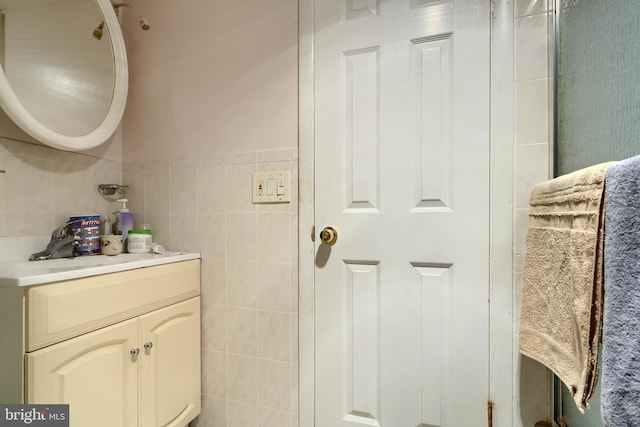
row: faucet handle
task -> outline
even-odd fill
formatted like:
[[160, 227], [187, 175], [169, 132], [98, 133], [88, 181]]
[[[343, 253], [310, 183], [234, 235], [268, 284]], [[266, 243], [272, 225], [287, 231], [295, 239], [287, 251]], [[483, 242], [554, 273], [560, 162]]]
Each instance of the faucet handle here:
[[57, 258], [66, 258], [75, 257], [77, 254], [75, 249], [80, 243], [80, 237], [75, 235], [67, 230], [68, 224], [55, 229], [45, 250], [32, 254], [29, 258], [30, 261], [36, 261]]

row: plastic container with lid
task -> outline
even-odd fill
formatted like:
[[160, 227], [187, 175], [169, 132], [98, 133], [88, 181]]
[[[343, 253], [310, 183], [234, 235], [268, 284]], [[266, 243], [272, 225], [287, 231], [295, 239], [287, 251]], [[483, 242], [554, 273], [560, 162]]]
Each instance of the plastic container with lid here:
[[132, 229], [128, 231], [127, 246], [128, 252], [134, 254], [147, 253], [151, 252], [152, 234], [152, 230], [142, 230]]

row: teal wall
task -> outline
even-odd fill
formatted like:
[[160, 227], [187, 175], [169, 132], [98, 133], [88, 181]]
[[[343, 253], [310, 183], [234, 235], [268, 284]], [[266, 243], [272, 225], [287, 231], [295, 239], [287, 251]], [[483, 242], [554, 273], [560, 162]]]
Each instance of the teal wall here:
[[[556, 20], [557, 49], [556, 104], [556, 169], [558, 176], [595, 164], [611, 160], [620, 160], [640, 153], [640, 0], [560, 0]], [[562, 391], [561, 408], [569, 427], [603, 427], [600, 412], [600, 386], [590, 403], [590, 409], [583, 415], [578, 412], [566, 387], [561, 386]]]

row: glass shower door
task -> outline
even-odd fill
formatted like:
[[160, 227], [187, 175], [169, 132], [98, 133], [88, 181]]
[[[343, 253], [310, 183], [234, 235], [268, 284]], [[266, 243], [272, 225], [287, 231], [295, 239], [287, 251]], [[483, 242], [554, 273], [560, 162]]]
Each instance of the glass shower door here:
[[[640, 154], [640, 41], [638, 37], [640, 25], [640, 2], [636, 0], [556, 0], [556, 32], [555, 161], [555, 175], [563, 175], [588, 166], [611, 160], [619, 160]], [[590, 408], [584, 415], [579, 413], [566, 387], [556, 383], [556, 415], [563, 414], [569, 427], [603, 427], [600, 410], [600, 385], [590, 401]]]

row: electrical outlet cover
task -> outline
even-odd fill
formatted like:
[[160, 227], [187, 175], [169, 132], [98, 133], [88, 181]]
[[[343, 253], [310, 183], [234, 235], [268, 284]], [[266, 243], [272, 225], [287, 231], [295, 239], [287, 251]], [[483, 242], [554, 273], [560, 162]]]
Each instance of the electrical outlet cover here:
[[275, 172], [256, 172], [252, 174], [252, 200], [254, 204], [277, 203], [289, 203], [291, 200], [291, 184], [290, 171], [279, 171]]

